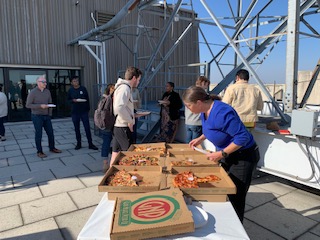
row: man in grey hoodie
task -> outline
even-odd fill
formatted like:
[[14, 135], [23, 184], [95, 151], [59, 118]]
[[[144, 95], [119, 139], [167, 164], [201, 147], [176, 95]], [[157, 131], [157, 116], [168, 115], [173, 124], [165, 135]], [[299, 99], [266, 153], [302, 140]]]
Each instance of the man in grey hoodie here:
[[115, 90], [114, 94], [113, 105], [114, 115], [116, 116], [116, 120], [113, 131], [113, 139], [112, 154], [111, 158], [110, 165], [112, 165], [116, 157], [120, 151], [126, 151], [132, 143], [133, 127], [135, 123], [135, 118], [133, 101], [132, 96], [132, 88], [137, 87], [141, 78], [142, 72], [137, 68], [131, 66], [126, 69], [125, 75], [125, 79], [119, 78], [115, 86]]

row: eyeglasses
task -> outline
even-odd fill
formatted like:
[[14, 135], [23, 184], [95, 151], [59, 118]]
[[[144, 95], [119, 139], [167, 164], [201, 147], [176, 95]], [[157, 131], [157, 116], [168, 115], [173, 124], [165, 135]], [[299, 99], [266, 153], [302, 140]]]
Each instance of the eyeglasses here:
[[40, 80], [42, 81], [37, 81], [43, 83], [44, 84], [48, 83], [46, 82], [48, 81]]

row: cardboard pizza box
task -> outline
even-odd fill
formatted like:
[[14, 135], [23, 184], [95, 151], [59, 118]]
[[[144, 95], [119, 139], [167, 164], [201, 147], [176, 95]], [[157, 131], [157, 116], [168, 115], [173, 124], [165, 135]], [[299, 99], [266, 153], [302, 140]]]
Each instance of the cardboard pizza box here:
[[179, 189], [171, 189], [160, 191], [140, 194], [121, 196], [116, 199], [110, 234], [111, 240], [136, 239], [145, 239], [168, 236], [190, 232], [194, 232], [194, 221], [192, 217], [192, 213], [189, 211], [183, 198], [182, 193]]
[[161, 142], [157, 143], [153, 143], [137, 144], [131, 144], [128, 150], [126, 151], [141, 152], [148, 152], [157, 153], [161, 155], [159, 156], [166, 156], [166, 147], [165, 142]]
[[204, 166], [202, 167], [209, 166], [207, 167], [214, 166], [218, 167], [218, 164], [212, 161], [208, 160], [206, 156], [204, 154], [200, 155], [198, 154], [192, 155], [188, 155], [183, 154], [179, 155], [175, 155], [174, 157], [166, 157], [165, 161], [165, 165], [166, 169], [170, 171], [172, 168], [173, 167], [187, 167]]
[[[168, 143], [166, 144], [167, 150], [175, 149], [179, 149], [192, 150], [189, 146], [189, 144], [183, 143]], [[201, 149], [203, 149], [201, 145], [196, 146]]]
[[148, 163], [144, 161], [143, 162], [144, 157], [156, 158], [157, 162], [158, 165], [153, 165], [155, 166], [159, 166], [163, 167], [165, 163], [165, 157], [160, 157], [160, 153], [158, 152], [140, 152], [122, 151], [124, 152], [120, 152], [115, 159], [113, 165], [123, 165], [120, 163], [122, 159], [131, 158], [133, 157], [137, 159], [138, 161], [136, 162], [138, 162], [136, 166], [152, 166], [150, 165], [142, 165]]
[[[113, 165], [106, 173], [102, 179], [98, 186], [98, 192], [115, 192], [136, 193], [156, 191], [160, 189], [162, 182], [166, 182], [164, 173], [162, 175], [162, 167], [158, 166], [118, 166]], [[130, 173], [130, 174], [138, 177], [138, 186], [112, 186], [108, 185], [108, 180], [110, 176], [123, 169]]]
[[218, 195], [198, 195], [194, 194], [192, 195], [184, 194], [185, 197], [189, 197], [192, 201], [196, 201], [209, 202], [224, 202], [228, 201], [228, 196], [226, 194]]
[[192, 196], [197, 195], [219, 195], [236, 194], [236, 186], [226, 172], [222, 167], [202, 167], [197, 166], [193, 167], [175, 167], [171, 169], [171, 174], [167, 175], [167, 187], [173, 187], [173, 180], [175, 176], [179, 173], [186, 172], [184, 171], [189, 171], [193, 172], [195, 176], [200, 177], [204, 177], [212, 174], [217, 176], [222, 180], [216, 181], [218, 182], [199, 183], [199, 188], [180, 188], [184, 194]]

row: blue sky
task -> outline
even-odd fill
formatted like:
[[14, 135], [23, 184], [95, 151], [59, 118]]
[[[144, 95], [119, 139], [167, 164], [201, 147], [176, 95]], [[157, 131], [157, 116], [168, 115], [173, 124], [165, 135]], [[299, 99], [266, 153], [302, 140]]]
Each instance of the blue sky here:
[[[265, 83], [285, 83], [286, 61], [286, 37], [284, 36], [267, 58], [264, 60], [263, 64], [253, 66], [260, 78]], [[317, 63], [320, 55], [320, 38], [311, 38], [304, 35], [300, 35], [299, 55], [298, 70], [313, 70]], [[205, 1], [215, 15], [219, 20], [221, 24], [234, 25], [234, 20], [230, 18], [232, 15], [226, 0], [208, 0]], [[206, 37], [214, 54], [216, 54], [223, 48], [219, 45], [224, 45], [228, 42], [218, 28], [206, 25], [204, 25], [200, 28], [206, 33]], [[283, 16], [287, 15], [288, 4], [288, 0], [274, 0], [261, 15], [261, 20], [267, 21], [273, 19], [271, 16]], [[192, 0], [193, 6], [199, 18], [206, 18], [212, 22], [212, 19], [199, 0]], [[313, 28], [320, 32], [320, 12], [319, 14], [307, 16], [305, 18]], [[281, 23], [276, 21], [275, 23], [263, 25], [259, 29], [259, 36], [267, 35]], [[208, 49], [204, 44], [200, 43], [200, 54], [201, 62], [210, 61], [212, 57]], [[223, 58], [221, 59], [221, 63], [232, 64], [234, 59], [234, 50], [230, 47]], [[211, 82], [215, 83], [219, 82], [223, 78], [216, 67], [213, 64], [211, 70], [212, 71]], [[250, 16], [254, 16], [258, 10], [262, 8], [268, 0], [258, 2]], [[240, 50], [245, 57], [249, 53], [249, 48], [245, 43], [241, 43]], [[302, 22], [300, 25], [300, 32], [312, 33]], [[190, 8], [191, 1], [185, 0], [183, 8]], [[252, 1], [247, 0], [244, 4], [242, 14], [248, 8], [248, 4]], [[228, 73], [232, 69], [231, 66], [226, 65], [222, 68]], [[262, 60], [269, 51], [269, 48], [259, 56]], [[244, 31], [245, 39], [250, 36], [249, 31]], [[233, 35], [233, 30], [227, 30], [229, 36]], [[238, 4], [236, 0], [230, 0], [230, 3]], [[262, 42], [265, 39], [260, 39], [258, 43]], [[229, 19], [223, 19], [223, 17], [229, 17]], [[167, 1], [168, 3], [177, 1]], [[252, 29], [254, 35], [255, 28]], [[234, 4], [233, 6], [234, 10], [236, 9]], [[199, 35], [202, 43], [201, 35]]]

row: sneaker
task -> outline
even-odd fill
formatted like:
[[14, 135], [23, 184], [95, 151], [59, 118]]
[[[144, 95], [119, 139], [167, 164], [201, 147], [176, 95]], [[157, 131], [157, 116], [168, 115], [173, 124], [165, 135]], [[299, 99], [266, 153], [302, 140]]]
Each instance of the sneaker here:
[[75, 148], [75, 150], [78, 150], [82, 147], [81, 144], [77, 144]]
[[91, 144], [89, 145], [89, 149], [98, 150], [98, 149], [95, 145]]
[[38, 152], [37, 155], [39, 158], [45, 158], [48, 156], [42, 152]]
[[54, 148], [55, 149], [50, 150], [50, 152], [57, 153], [61, 153], [62, 151], [58, 149]]
[[0, 137], [1, 141], [6, 141], [6, 140], [5, 136], [2, 136]]

